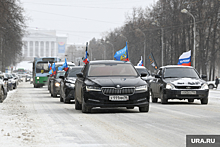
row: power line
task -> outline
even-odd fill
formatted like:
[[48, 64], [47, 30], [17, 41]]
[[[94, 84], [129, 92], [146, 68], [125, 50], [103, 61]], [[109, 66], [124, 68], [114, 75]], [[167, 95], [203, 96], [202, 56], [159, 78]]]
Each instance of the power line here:
[[60, 14], [47, 12], [35, 10], [28, 9], [28, 10], [37, 12], [42, 13], [51, 14], [52, 15], [56, 15], [68, 17], [80, 19], [87, 20], [95, 21], [105, 23], [117, 24], [121, 24], [119, 23], [110, 22], [106, 21], [98, 20], [87, 18], [85, 18], [73, 16]]

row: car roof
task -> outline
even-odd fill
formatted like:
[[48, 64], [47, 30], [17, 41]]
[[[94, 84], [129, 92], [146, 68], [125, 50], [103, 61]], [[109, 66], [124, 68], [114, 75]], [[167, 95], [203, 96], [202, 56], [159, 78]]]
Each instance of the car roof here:
[[194, 68], [192, 66], [188, 66], [176, 65], [166, 65], [168, 66], [163, 66], [159, 68], [184, 68], [182, 67], [187, 68]]
[[70, 67], [70, 69], [79, 68], [83, 68], [83, 66], [73, 66], [75, 67]]
[[116, 63], [125, 63], [130, 64], [130, 62], [128, 61], [124, 61], [110, 60], [96, 60], [94, 61], [90, 61], [89, 64], [100, 64], [105, 63], [103, 64]]
[[147, 69], [145, 66], [133, 66], [136, 68], [139, 68], [142, 69], [140, 68]]

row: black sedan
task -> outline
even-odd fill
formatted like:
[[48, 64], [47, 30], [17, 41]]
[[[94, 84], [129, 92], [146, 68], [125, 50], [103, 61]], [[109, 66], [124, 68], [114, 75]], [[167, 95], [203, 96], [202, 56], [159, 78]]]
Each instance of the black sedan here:
[[57, 72], [54, 77], [51, 77], [50, 82], [50, 87], [51, 97], [57, 97], [57, 95], [60, 95], [60, 83], [62, 79], [58, 78], [61, 76], [64, 76], [65, 72], [66, 71], [57, 71]]
[[60, 76], [61, 80], [62, 79], [60, 83], [60, 102], [69, 103], [70, 103], [71, 100], [74, 100], [75, 86], [76, 74], [81, 72], [81, 69], [82, 71], [83, 66], [77, 66], [73, 67], [69, 67], [68, 71], [66, 72], [64, 76]]
[[[135, 69], [133, 65], [129, 62], [108, 60], [102, 60], [98, 61], [91, 61], [86, 65], [81, 73], [77, 74], [77, 78], [75, 84], [75, 110], [82, 110], [83, 113], [90, 113], [93, 107], [125, 107], [132, 110], [135, 106], [139, 107], [140, 112], [149, 112], [149, 96], [148, 85], [146, 81], [142, 80], [140, 76]], [[141, 74], [141, 76], [146, 76], [146, 72], [145, 74]]]
[[200, 77], [198, 73], [193, 67], [189, 66], [183, 66], [171, 65], [169, 66], [164, 66], [160, 68], [157, 74], [156, 76], [155, 74], [155, 79], [153, 79], [150, 86], [151, 88], [151, 92], [152, 102], [157, 102], [159, 97], [160, 100], [161, 98], [161, 103], [163, 104], [167, 103], [169, 99], [189, 100], [187, 101], [189, 102], [194, 102], [195, 98], [201, 101], [201, 104], [206, 104], [208, 103], [208, 99], [209, 89], [207, 83], [201, 78], [206, 78], [205, 74], [201, 77]]

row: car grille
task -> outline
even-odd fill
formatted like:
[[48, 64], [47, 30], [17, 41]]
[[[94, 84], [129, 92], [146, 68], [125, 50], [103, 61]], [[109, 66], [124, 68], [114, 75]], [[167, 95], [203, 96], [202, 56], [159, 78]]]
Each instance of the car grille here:
[[135, 90], [135, 88], [133, 87], [120, 88], [108, 87], [103, 87], [102, 89], [102, 93], [106, 95], [126, 95], [133, 94]]
[[202, 87], [200, 86], [175, 86], [176, 89], [200, 89]]

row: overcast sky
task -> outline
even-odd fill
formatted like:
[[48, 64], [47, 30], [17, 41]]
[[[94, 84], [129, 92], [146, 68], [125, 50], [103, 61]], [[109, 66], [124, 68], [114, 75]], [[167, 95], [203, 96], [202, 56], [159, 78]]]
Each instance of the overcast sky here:
[[57, 30], [58, 34], [69, 34], [68, 43], [83, 43], [90, 41], [94, 37], [100, 39], [103, 33], [114, 29], [123, 25], [125, 21], [125, 14], [130, 14], [133, 7], [143, 7], [150, 6], [155, 3], [156, 0], [36, 0], [20, 0], [25, 10], [25, 15], [32, 19], [26, 23], [31, 28], [46, 29]]

